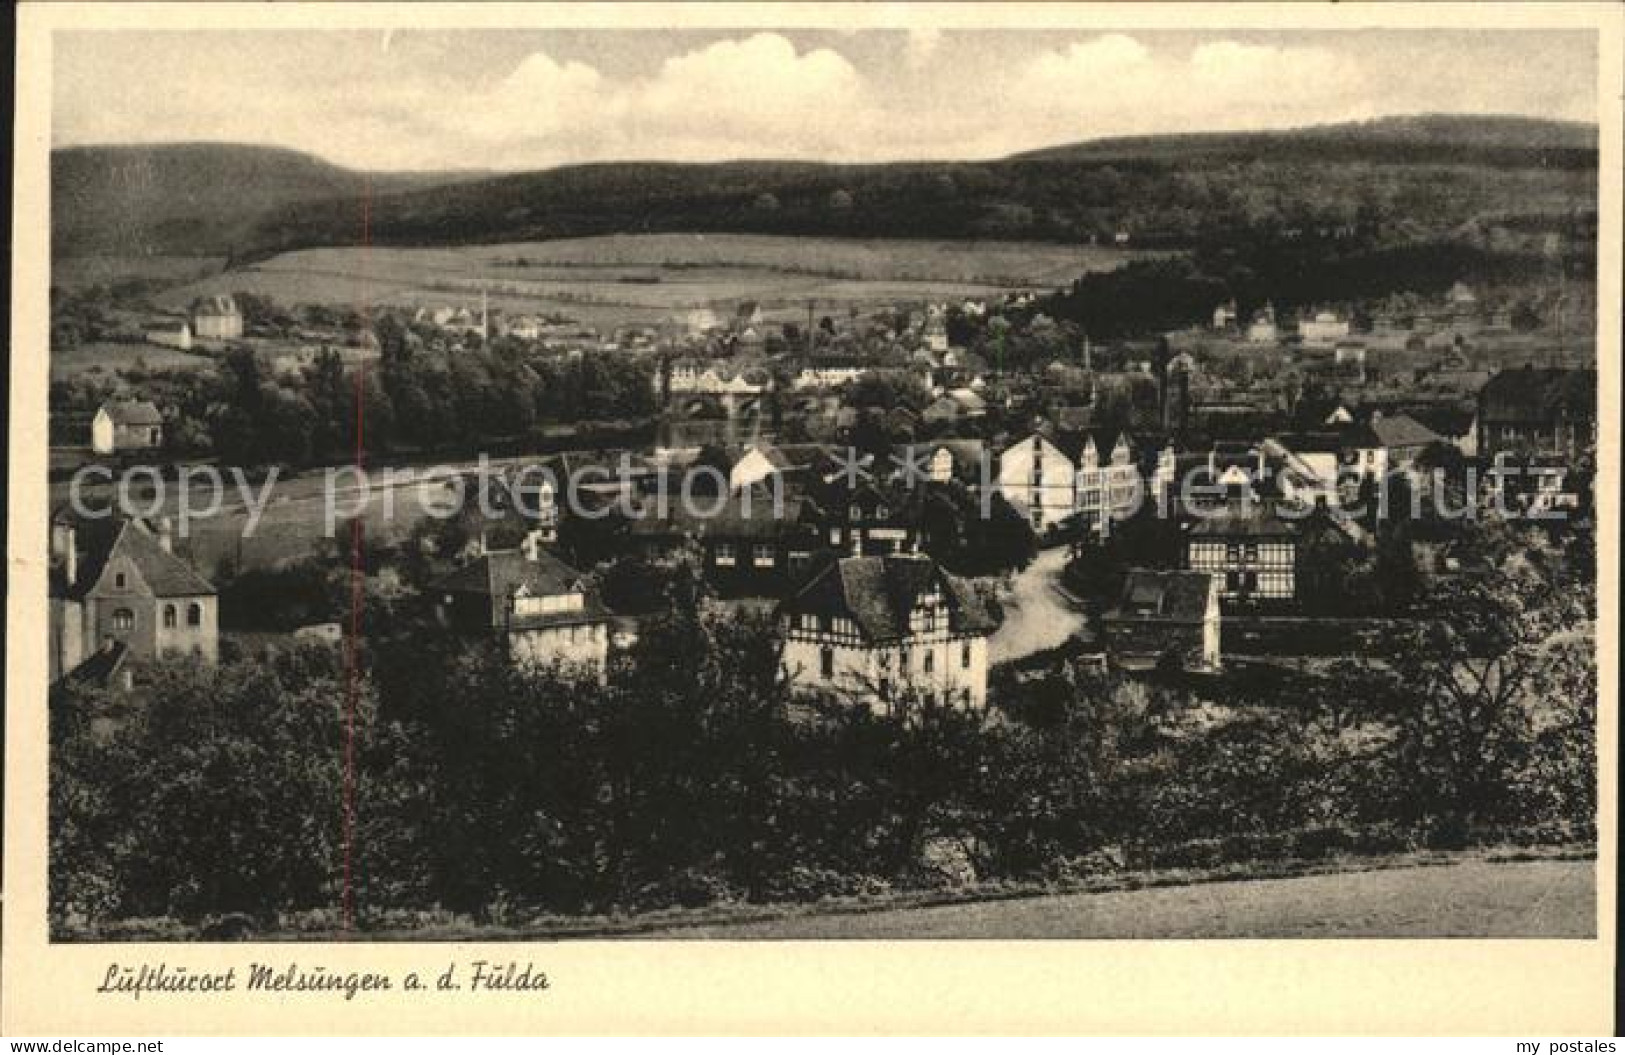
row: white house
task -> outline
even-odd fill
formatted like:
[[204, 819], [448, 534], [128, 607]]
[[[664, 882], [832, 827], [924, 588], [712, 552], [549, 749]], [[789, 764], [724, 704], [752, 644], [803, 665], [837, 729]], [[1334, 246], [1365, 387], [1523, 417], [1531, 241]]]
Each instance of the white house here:
[[1248, 343], [1261, 344], [1271, 344], [1278, 342], [1279, 334], [1273, 305], [1267, 304], [1255, 312], [1248, 325], [1245, 336]]
[[243, 317], [233, 297], [229, 295], [216, 295], [197, 299], [192, 306], [192, 329], [196, 338], [204, 340], [233, 340], [242, 338], [244, 327]]
[[1001, 495], [1028, 518], [1036, 532], [1048, 531], [1074, 514], [1077, 500], [1077, 462], [1042, 433], [1034, 433], [1005, 449], [998, 457], [996, 486]]
[[988, 639], [999, 622], [969, 583], [945, 572], [926, 555], [851, 557], [829, 562], [779, 608], [778, 617], [783, 641], [782, 662], [789, 680], [798, 688], [824, 692], [881, 710], [912, 694], [953, 705], [980, 708], [986, 706]]
[[1126, 432], [1111, 437], [1090, 435], [1085, 437], [1078, 456], [1076, 479], [1076, 509], [1086, 523], [1094, 525], [1103, 533], [1108, 531], [1111, 519], [1124, 519], [1133, 514], [1144, 497], [1143, 481], [1136, 462], [1132, 441]]
[[193, 333], [190, 325], [185, 319], [160, 319], [149, 323], [144, 329], [144, 338], [148, 343], [187, 351], [193, 347]]
[[1316, 346], [1331, 346], [1349, 336], [1350, 325], [1347, 319], [1329, 311], [1321, 311], [1309, 318], [1301, 319], [1298, 325], [1299, 336], [1304, 344]]
[[144, 401], [113, 400], [99, 407], [91, 422], [92, 449], [98, 454], [110, 454], [130, 450], [147, 450], [161, 446], [163, 434], [163, 417], [152, 403]]

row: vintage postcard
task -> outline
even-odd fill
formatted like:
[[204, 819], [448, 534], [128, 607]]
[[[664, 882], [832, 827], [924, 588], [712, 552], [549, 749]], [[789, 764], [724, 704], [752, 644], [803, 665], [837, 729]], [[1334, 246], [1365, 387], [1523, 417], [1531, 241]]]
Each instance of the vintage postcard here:
[[382, 5], [23, 5], [15, 124], [2, 1028], [22, 1034], [896, 1033], [1612, 1033], [1616, 845], [1622, 12], [1608, 4], [1372, 5]]

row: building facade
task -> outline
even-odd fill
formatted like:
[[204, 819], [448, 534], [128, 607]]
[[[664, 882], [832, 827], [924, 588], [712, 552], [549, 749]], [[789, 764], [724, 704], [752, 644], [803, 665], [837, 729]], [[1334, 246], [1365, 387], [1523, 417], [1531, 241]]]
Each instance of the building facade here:
[[153, 403], [142, 401], [111, 401], [99, 407], [91, 422], [92, 449], [98, 454], [113, 454], [128, 451], [152, 450], [163, 444], [163, 417]]
[[1290, 604], [1297, 598], [1297, 534], [1292, 523], [1278, 516], [1271, 501], [1242, 501], [1194, 519], [1187, 531], [1185, 550], [1185, 569], [1216, 576], [1221, 600], [1227, 604], [1248, 605], [1261, 603]]
[[854, 704], [885, 710], [910, 699], [929, 698], [951, 706], [986, 707], [989, 638], [999, 621], [968, 583], [944, 571], [926, 555], [881, 557], [850, 557], [828, 562], [778, 609], [783, 667], [794, 687], [830, 694]]
[[174, 551], [173, 534], [166, 521], [154, 525], [139, 519], [80, 521], [65, 513], [52, 520], [50, 544], [51, 572], [50, 676], [53, 680], [71, 672], [101, 651], [117, 646], [136, 659], [149, 660], [172, 656], [195, 656], [210, 664], [218, 659], [218, 596], [214, 586]]
[[1134, 569], [1128, 574], [1121, 597], [1103, 619], [1106, 642], [1121, 664], [1131, 667], [1146, 666], [1172, 661], [1183, 669], [1211, 671], [1219, 668], [1221, 653], [1221, 619], [1219, 581], [1212, 575], [1204, 572]]
[[1042, 433], [1035, 433], [1007, 447], [999, 456], [996, 480], [997, 491], [1017, 510], [1027, 517], [1035, 532], [1043, 533], [1051, 530], [1075, 514], [1077, 506], [1077, 461]]
[[442, 625], [468, 634], [496, 634], [515, 662], [536, 667], [559, 663], [603, 676], [606, 670], [612, 617], [578, 571], [540, 548], [540, 540], [532, 534], [518, 550], [485, 552], [430, 587]]

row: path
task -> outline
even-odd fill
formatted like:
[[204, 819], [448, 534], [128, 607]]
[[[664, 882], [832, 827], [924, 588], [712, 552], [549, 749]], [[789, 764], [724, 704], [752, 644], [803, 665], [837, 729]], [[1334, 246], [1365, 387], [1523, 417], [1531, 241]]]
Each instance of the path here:
[[989, 663], [1005, 662], [1058, 646], [1086, 623], [1083, 615], [1071, 608], [1054, 588], [1067, 561], [1067, 548], [1059, 547], [1041, 551], [1036, 559], [1013, 579], [1010, 591], [1002, 600], [1005, 612], [1004, 622], [991, 638], [989, 646]]
[[1471, 860], [1453, 864], [1265, 880], [1220, 882], [1132, 891], [1062, 895], [862, 913], [796, 916], [773, 921], [674, 929], [638, 937], [739, 939], [892, 939], [1177, 938], [1188, 939], [1300, 937], [1588, 937], [1596, 934], [1595, 862], [1549, 860], [1511, 863]]

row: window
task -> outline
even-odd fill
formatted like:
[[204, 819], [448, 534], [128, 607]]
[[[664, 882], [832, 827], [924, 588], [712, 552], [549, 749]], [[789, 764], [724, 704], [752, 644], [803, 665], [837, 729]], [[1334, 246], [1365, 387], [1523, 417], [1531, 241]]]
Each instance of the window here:
[[164, 606], [162, 619], [164, 628], [168, 629], [172, 629], [176, 627], [178, 622], [178, 614], [175, 605], [171, 604], [167, 604]]
[[721, 542], [716, 544], [714, 551], [714, 563], [719, 566], [732, 566], [735, 562], [735, 549], [732, 543]]
[[854, 523], [861, 522], [863, 518], [863, 513], [860, 507], [854, 504], [849, 507], [849, 521]]
[[922, 664], [922, 669], [925, 674], [930, 674], [934, 673], [934, 652], [929, 649], [925, 652]]
[[758, 567], [772, 567], [775, 563], [775, 554], [774, 547], [770, 544], [756, 544], [753, 548], [753, 564]]
[[201, 603], [197, 602], [193, 602], [188, 605], [187, 616], [187, 622], [189, 627], [201, 627], [203, 620], [203, 607]]
[[962, 645], [961, 664], [963, 669], [969, 669], [972, 665], [972, 648], [971, 643], [967, 642]]
[[135, 620], [133, 610], [122, 608], [115, 611], [112, 617], [112, 626], [115, 631], [128, 631], [133, 628]]
[[115, 573], [114, 582], [115, 588], [120, 589], [125, 589], [127, 585], [127, 578], [124, 572]]
[[878, 505], [874, 512], [874, 517], [877, 519], [883, 519], [889, 514], [885, 505]]
[[820, 650], [820, 676], [827, 681], [834, 676], [834, 653], [832, 648], [826, 646]]

